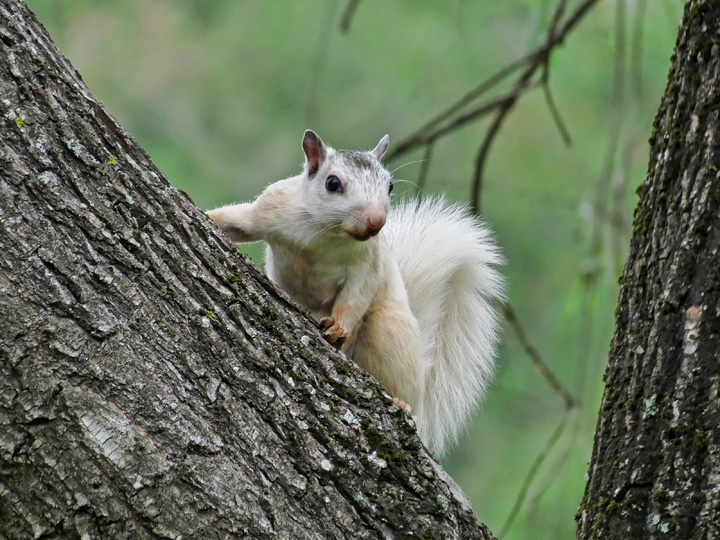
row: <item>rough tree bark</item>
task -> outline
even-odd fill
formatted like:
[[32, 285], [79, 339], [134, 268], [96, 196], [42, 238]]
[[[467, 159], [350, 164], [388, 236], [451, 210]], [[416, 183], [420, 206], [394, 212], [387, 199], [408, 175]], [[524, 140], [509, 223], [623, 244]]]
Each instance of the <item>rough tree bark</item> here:
[[633, 238], [623, 277], [614, 338], [605, 378], [606, 384], [584, 498], [578, 513], [578, 538], [669, 538], [686, 540], [720, 538], [720, 60], [720, 3], [716, 0], [688, 1], [672, 61], [667, 88], [655, 121], [648, 175], [639, 191], [640, 199], [635, 213]]
[[310, 318], [274, 289], [185, 196], [170, 185], [146, 155], [92, 95], [20, 0], [1, 0], [0, 5], [0, 385], [0, 538], [405, 538], [492, 538], [460, 491], [421, 445], [407, 416], [394, 405], [378, 383], [324, 343]]

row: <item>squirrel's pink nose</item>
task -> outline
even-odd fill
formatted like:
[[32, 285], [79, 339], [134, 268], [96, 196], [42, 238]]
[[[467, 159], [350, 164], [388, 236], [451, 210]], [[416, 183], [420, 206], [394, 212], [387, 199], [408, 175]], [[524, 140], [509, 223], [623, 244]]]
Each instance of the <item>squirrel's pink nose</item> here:
[[368, 214], [366, 222], [367, 227], [367, 231], [371, 237], [377, 235], [384, 225], [386, 221], [386, 216], [384, 210], [378, 209]]

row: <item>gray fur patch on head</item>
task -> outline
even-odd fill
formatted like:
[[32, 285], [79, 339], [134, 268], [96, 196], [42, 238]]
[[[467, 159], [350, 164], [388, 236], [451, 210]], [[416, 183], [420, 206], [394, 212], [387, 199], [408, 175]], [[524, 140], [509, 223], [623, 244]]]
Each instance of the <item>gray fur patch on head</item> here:
[[369, 154], [365, 152], [346, 150], [339, 150], [336, 155], [336, 159], [343, 162], [348, 167], [363, 170], [372, 170], [383, 169], [379, 162]]
[[364, 179], [364, 182], [355, 182], [355, 189], [361, 192], [366, 192], [370, 198], [374, 197], [375, 190], [379, 189], [384, 192], [389, 186], [391, 175], [377, 159], [372, 154], [365, 152], [346, 150], [338, 150], [334, 157], [334, 164], [344, 170], [345, 178], [351, 178]]
[[371, 153], [348, 150], [337, 150], [332, 156], [327, 172], [329, 174], [336, 174], [341, 180], [351, 203], [356, 204], [372, 201], [381, 202], [389, 207], [389, 190], [391, 179], [391, 175], [384, 167]]

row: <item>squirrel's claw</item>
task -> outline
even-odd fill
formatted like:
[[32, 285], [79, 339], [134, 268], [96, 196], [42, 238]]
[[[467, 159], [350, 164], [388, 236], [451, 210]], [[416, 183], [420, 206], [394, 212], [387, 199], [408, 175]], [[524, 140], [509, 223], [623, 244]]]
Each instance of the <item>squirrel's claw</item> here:
[[404, 410], [409, 414], [411, 413], [412, 409], [412, 407], [407, 403], [403, 400], [399, 399], [398, 397], [394, 397], [392, 402], [400, 408]]
[[319, 321], [319, 326], [323, 331], [323, 338], [337, 348], [339, 348], [347, 341], [349, 334], [342, 329], [337, 323], [333, 317], [325, 317]]

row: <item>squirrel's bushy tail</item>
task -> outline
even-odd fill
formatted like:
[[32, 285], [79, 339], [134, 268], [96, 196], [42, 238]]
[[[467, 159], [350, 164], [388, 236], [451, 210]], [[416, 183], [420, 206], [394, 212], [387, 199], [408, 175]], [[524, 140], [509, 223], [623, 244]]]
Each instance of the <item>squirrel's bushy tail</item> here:
[[503, 261], [488, 228], [463, 206], [448, 203], [442, 198], [414, 200], [395, 206], [385, 229], [406, 286], [412, 311], [418, 320], [421, 334], [421, 352], [427, 380], [423, 402], [412, 411], [417, 416], [419, 436], [435, 454], [442, 455], [446, 444], [454, 442], [478, 403], [492, 375], [499, 327], [498, 315], [492, 304], [503, 299], [503, 279], [495, 267]]

